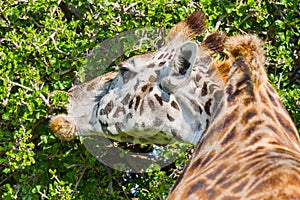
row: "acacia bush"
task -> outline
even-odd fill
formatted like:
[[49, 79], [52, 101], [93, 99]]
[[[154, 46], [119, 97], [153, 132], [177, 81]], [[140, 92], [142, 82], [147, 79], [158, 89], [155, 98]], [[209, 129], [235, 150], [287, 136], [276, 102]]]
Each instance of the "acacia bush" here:
[[181, 157], [172, 165], [159, 171], [142, 174], [128, 174], [112, 170], [98, 162], [84, 147], [79, 140], [68, 142], [61, 142], [53, 135], [47, 126], [49, 115], [63, 112], [68, 99], [64, 92], [84, 77], [87, 72], [82, 67], [89, 52], [103, 40], [123, 31], [141, 27], [164, 27], [169, 28], [186, 17], [200, 6], [208, 17], [208, 30], [213, 31], [224, 31], [229, 35], [244, 33], [254, 33], [264, 40], [268, 59], [267, 70], [270, 80], [278, 91], [286, 107], [300, 130], [300, 42], [299, 38], [300, 28], [300, 3], [296, 0], [265, 1], [243, 0], [233, 3], [229, 1], [201, 0], [197, 3], [185, 0], [156, 0], [148, 1], [144, 0], [137, 2], [129, 0], [105, 1], [79, 1], [71, 0], [67, 1], [41, 0], [33, 1], [0, 1], [0, 106], [0, 199], [129, 199], [135, 197], [142, 199], [164, 199], [186, 161], [188, 154]]

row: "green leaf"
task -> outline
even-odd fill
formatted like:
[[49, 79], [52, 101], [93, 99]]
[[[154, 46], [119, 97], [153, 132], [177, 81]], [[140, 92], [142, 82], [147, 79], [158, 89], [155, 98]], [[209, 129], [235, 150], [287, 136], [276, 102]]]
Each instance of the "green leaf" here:
[[10, 120], [10, 113], [7, 112], [7, 113], [2, 114], [2, 119], [6, 121]]

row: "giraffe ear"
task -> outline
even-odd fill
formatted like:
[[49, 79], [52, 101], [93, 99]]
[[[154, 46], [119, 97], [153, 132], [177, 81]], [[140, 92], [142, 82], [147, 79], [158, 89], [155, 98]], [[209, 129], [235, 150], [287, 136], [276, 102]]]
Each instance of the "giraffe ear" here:
[[195, 62], [198, 50], [198, 46], [196, 43], [189, 41], [185, 43], [179, 48], [179, 49], [174, 58], [174, 68], [173, 75], [181, 77], [180, 76], [188, 77], [189, 76]]
[[181, 46], [176, 53], [176, 54], [172, 61], [171, 66], [169, 66], [161, 70], [161, 75], [160, 73], [161, 80], [160, 87], [166, 92], [170, 94], [176, 92], [177, 88], [178, 88], [183, 84], [185, 84], [185, 82], [188, 78], [190, 75], [197, 56], [198, 50], [198, 46], [195, 42], [188, 41]]

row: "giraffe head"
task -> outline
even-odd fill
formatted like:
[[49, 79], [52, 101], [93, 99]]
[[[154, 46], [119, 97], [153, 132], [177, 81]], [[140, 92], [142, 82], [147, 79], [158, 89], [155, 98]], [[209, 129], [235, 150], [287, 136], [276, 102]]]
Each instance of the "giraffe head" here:
[[[61, 122], [69, 116], [68, 123], [62, 123], [73, 127], [70, 135], [85, 135], [93, 133], [100, 134], [120, 141], [140, 143], [166, 144], [175, 139], [193, 143], [197, 142], [205, 130], [209, 122], [211, 115], [218, 105], [217, 99], [221, 99], [223, 94], [222, 85], [223, 81], [222, 74], [228, 72], [222, 68], [218, 68], [213, 58], [214, 53], [222, 50], [225, 37], [222, 33], [211, 34], [199, 45], [191, 40], [192, 37], [205, 32], [205, 15], [201, 12], [194, 12], [190, 17], [173, 27], [168, 35], [164, 46], [155, 52], [135, 56], [119, 64], [119, 74], [114, 74], [110, 80], [98, 83], [98, 89], [91, 92], [85, 92], [83, 96], [88, 97], [94, 94], [92, 103], [88, 104], [73, 97], [80, 94], [73, 89], [70, 101], [72, 105], [68, 116], [58, 116], [49, 122], [52, 128], [57, 134], [60, 129], [56, 128], [56, 122]], [[80, 121], [73, 117], [82, 109], [84, 104], [87, 111], [84, 119]], [[89, 83], [80, 88], [81, 93], [87, 87]], [[66, 132], [64, 127], [62, 133]]]

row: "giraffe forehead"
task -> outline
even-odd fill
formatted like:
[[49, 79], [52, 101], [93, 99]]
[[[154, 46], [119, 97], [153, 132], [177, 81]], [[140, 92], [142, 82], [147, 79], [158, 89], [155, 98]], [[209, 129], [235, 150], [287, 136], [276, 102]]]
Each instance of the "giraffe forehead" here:
[[135, 65], [134, 66], [137, 71], [145, 70], [151, 68], [159, 68], [163, 66], [169, 61], [171, 61], [174, 56], [175, 52], [175, 49], [170, 49], [165, 47], [155, 52], [146, 53], [146, 54], [137, 55], [123, 62], [123, 64]]
[[131, 58], [125, 61], [120, 64], [122, 69], [126, 71], [122, 73], [122, 71], [116, 79], [122, 80], [120, 81], [116, 81], [119, 89], [122, 90], [125, 88], [128, 90], [130, 88], [137, 89], [139, 85], [149, 82], [152, 83], [158, 83], [158, 77], [160, 73], [162, 68], [168, 66], [172, 62], [173, 54], [166, 52], [159, 51], [157, 52], [151, 53], [144, 55], [139, 55]]

